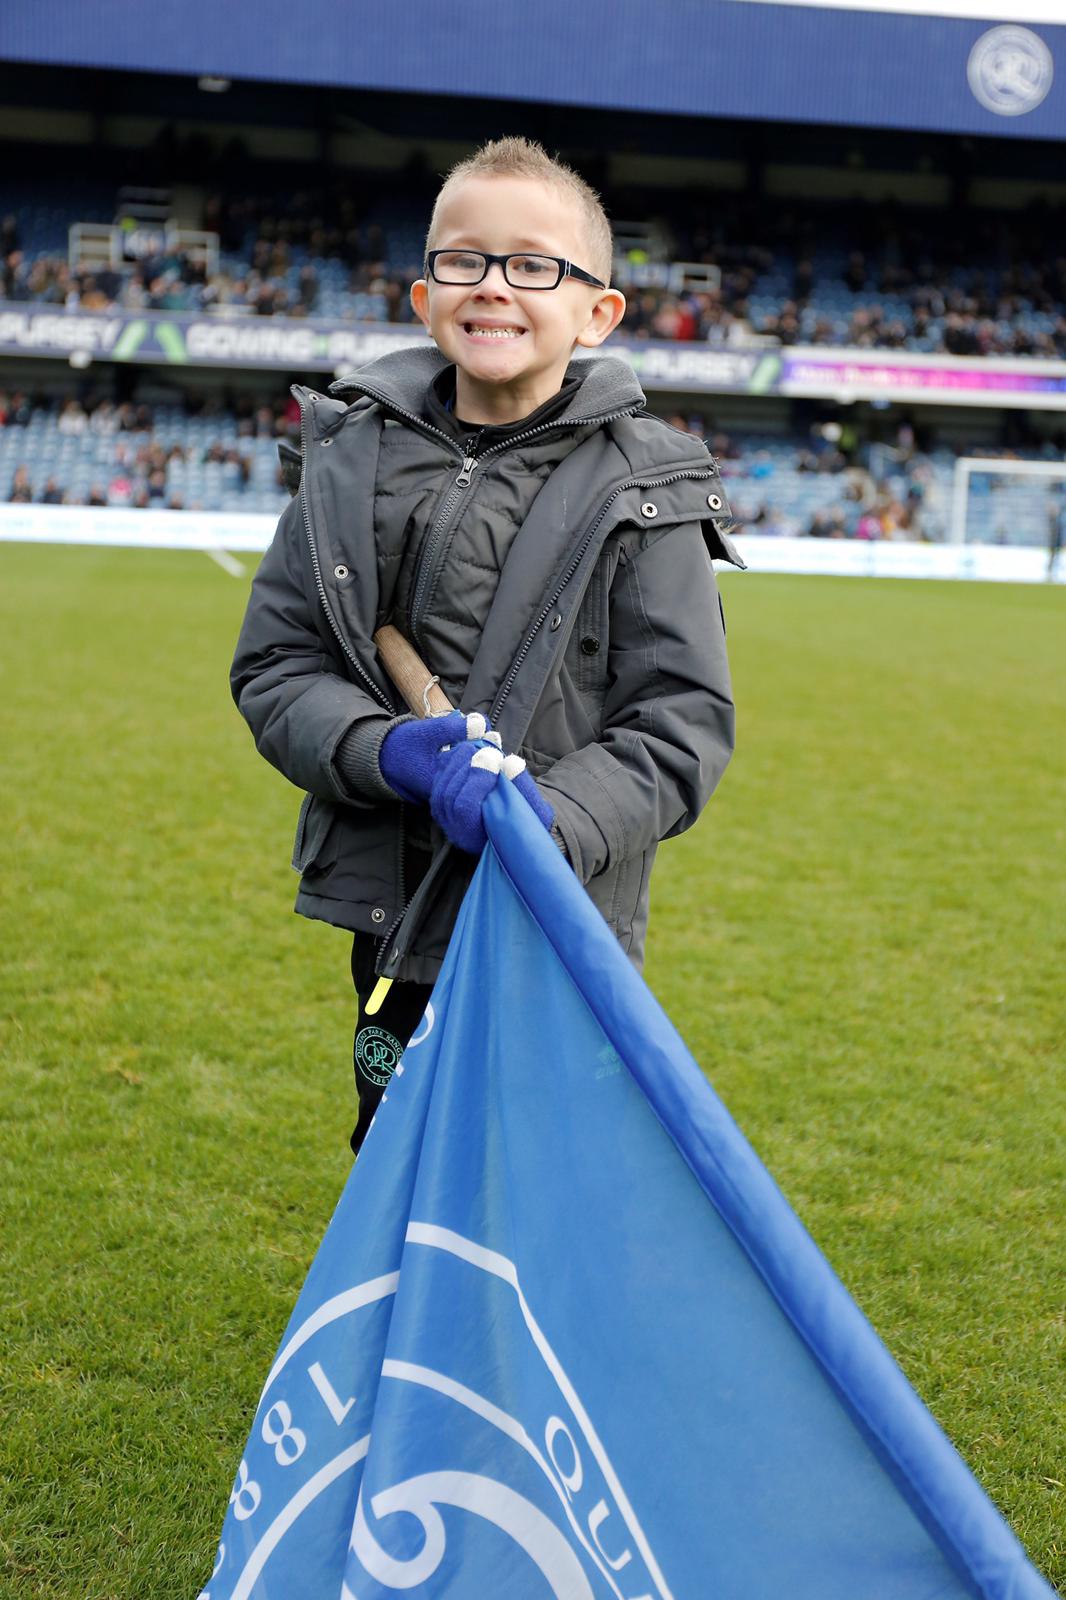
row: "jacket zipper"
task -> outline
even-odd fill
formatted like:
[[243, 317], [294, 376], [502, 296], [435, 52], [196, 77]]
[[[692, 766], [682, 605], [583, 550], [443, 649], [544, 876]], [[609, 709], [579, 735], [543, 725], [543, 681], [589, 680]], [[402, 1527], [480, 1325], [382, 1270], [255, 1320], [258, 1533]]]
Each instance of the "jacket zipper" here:
[[384, 707], [390, 714], [395, 715], [395, 710], [388, 697], [378, 686], [362, 666], [350, 646], [331, 609], [322, 577], [320, 564], [312, 530], [307, 495], [307, 472], [308, 454], [307, 413], [305, 407], [301, 405], [301, 438], [304, 467], [301, 477], [300, 496], [302, 517], [316, 583], [321, 603], [330, 626], [345, 656], [376, 701]]
[[[419, 563], [418, 574], [410, 607], [410, 622], [414, 643], [421, 646], [420, 628], [421, 614], [427, 601], [427, 593], [436, 554], [440, 546], [442, 537], [478, 467], [491, 458], [541, 433], [557, 428], [583, 424], [564, 419], [556, 419], [538, 425], [489, 448], [480, 456], [464, 455], [461, 469], [439, 512]], [[583, 420], [600, 424], [631, 414], [641, 408], [634, 406]]]
[[491, 709], [490, 720], [495, 723], [537, 634], [557, 604], [569, 582], [578, 568], [589, 546], [614, 502], [622, 493], [637, 487], [649, 489], [663, 487], [678, 481], [689, 480], [696, 481], [716, 477], [714, 469], [681, 471], [659, 478], [636, 478], [619, 485], [604, 503], [584, 537], [554, 593], [534, 622]]
[[[402, 922], [408, 902], [405, 873], [407, 809], [406, 803], [401, 801], [398, 855], [398, 877], [400, 908], [381, 940], [378, 952], [379, 956], [386, 950], [390, 941]], [[377, 960], [375, 966], [379, 970]]]

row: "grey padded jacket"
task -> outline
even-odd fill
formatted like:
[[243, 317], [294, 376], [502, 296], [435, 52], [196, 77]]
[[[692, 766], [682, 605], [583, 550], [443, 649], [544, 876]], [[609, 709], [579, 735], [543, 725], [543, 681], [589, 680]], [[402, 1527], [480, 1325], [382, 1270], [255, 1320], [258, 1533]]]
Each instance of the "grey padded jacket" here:
[[[657, 843], [694, 823], [724, 769], [733, 748], [734, 715], [712, 556], [743, 565], [719, 526], [730, 516], [716, 466], [701, 443], [644, 412], [644, 396], [628, 365], [613, 358], [597, 358], [569, 368], [585, 377], [567, 409], [545, 426], [578, 439], [548, 473], [532, 473], [522, 521], [510, 543], [460, 700], [464, 711], [485, 711], [508, 748], [523, 754], [551, 805], [572, 866], [633, 960], [641, 963], [648, 910], [648, 881]], [[462, 447], [421, 415], [427, 385], [446, 363], [434, 348], [414, 348], [379, 358], [332, 387], [333, 398], [296, 386], [302, 417], [302, 482], [254, 579], [231, 675], [233, 694], [262, 754], [305, 794], [292, 861], [302, 875], [295, 909], [306, 915], [382, 937], [379, 969], [389, 976], [431, 983], [437, 974], [474, 863], [435, 832], [432, 865], [412, 895], [404, 881], [410, 809], [393, 797], [376, 764], [380, 741], [402, 708], [378, 661], [371, 635], [390, 619], [422, 644], [409, 612], [392, 616], [382, 557], [398, 539], [390, 484], [381, 482], [383, 431], [396, 421], [439, 448], [440, 492], [418, 555], [412, 591], [434, 593], [450, 541], [433, 535], [460, 522], [468, 508], [514, 506], [514, 476], [506, 477], [508, 456], [524, 444], [521, 433], [464, 469]], [[353, 734], [366, 766], [354, 785], [336, 766], [337, 748]]]

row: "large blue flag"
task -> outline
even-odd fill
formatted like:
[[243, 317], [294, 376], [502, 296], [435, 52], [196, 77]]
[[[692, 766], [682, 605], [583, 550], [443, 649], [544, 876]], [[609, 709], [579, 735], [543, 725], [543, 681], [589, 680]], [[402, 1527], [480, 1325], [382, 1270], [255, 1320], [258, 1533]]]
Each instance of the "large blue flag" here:
[[485, 1600], [1052, 1600], [1049, 1589], [820, 1255], [525, 803], [502, 781], [485, 806], [490, 836], [428, 1009], [381, 1104], [270, 1370], [231, 1496], [214, 1572], [199, 1600], [382, 1600], [398, 1594]]

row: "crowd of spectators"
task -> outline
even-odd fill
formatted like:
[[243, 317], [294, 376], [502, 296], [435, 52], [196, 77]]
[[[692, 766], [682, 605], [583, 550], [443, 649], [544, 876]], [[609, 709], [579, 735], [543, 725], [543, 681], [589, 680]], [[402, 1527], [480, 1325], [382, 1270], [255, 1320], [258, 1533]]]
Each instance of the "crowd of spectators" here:
[[[804, 438], [745, 437], [719, 428], [712, 417], [695, 413], [668, 417], [673, 426], [707, 440], [727, 484], [736, 523], [742, 531], [827, 538], [937, 540], [944, 537], [946, 508], [943, 489], [945, 447], [904, 421], [881, 445], [862, 439], [850, 422], [816, 421]], [[18, 391], [0, 393], [0, 430], [25, 429], [36, 415], [47, 413], [60, 436], [109, 441], [105, 468], [100, 470], [101, 450], [94, 453], [94, 483], [78, 497], [53, 476], [34, 494], [27, 463], [20, 463], [7, 496], [10, 502], [185, 508], [185, 498], [168, 483], [168, 468], [197, 462], [217, 464], [228, 486], [239, 491], [250, 482], [250, 441], [297, 439], [300, 409], [290, 395], [271, 405], [243, 401], [190, 403], [190, 411], [206, 422], [208, 439], [213, 418], [228, 438], [192, 445], [159, 438], [154, 406], [143, 402], [69, 398], [59, 404]], [[967, 453], [1062, 459], [1066, 436], [1026, 440], [1021, 447], [966, 445]], [[804, 511], [796, 486], [805, 482], [833, 489]]]
[[[1040, 315], [1054, 318], [1052, 328], [1037, 327], [1031, 319], [1036, 306], [1030, 296], [1001, 284], [994, 292], [985, 276], [977, 273], [967, 288], [940, 283], [918, 285], [906, 293], [911, 312], [906, 320], [895, 310], [884, 306], [875, 298], [850, 310], [841, 329], [832, 318], [816, 312], [812, 322], [803, 326], [804, 301], [785, 300], [779, 310], [756, 321], [751, 331], [782, 346], [798, 343], [926, 352], [971, 357], [998, 355], [1066, 359], [1066, 285], [1061, 299], [1049, 302], [1040, 296]], [[737, 317], [737, 306], [725, 315]]]
[[[712, 418], [698, 414], [670, 416], [671, 425], [705, 439], [718, 461], [737, 530], [764, 535], [837, 539], [942, 542], [947, 536], [954, 449], [908, 421], [901, 421], [886, 440], [875, 443], [860, 437], [852, 425], [831, 420], [812, 423], [806, 438], [775, 439], [772, 449], [765, 438], [746, 438], [717, 428]], [[965, 444], [963, 454], [1004, 459], [1061, 461], [1066, 453], [1066, 431], [1046, 437], [1024, 432], [1014, 444]], [[803, 482], [818, 484], [817, 504], [803, 506], [808, 497], [797, 490]], [[1008, 530], [996, 528], [993, 538], [1004, 543]]]
[[[723, 196], [720, 203], [694, 203], [672, 218], [656, 217], [655, 231], [673, 258], [719, 267], [720, 290], [679, 295], [656, 290], [637, 295], [624, 324], [635, 336], [704, 341], [717, 345], [745, 344], [754, 337], [778, 344], [811, 344], [916, 350], [962, 356], [1005, 355], [1066, 359], [1066, 253], [1048, 249], [1048, 241], [1061, 235], [1061, 218], [1041, 203], [1019, 212], [907, 210], [891, 202], [849, 205], [844, 212], [830, 205], [787, 205]], [[653, 195], [634, 194], [626, 199], [627, 215], [651, 215], [657, 202]], [[773, 309], [753, 312], [751, 303], [767, 280], [775, 284]]]
[[[773, 536], [934, 541], [944, 537], [943, 514], [933, 462], [908, 423], [901, 424], [888, 450], [872, 450], [850, 426], [833, 421], [813, 423], [806, 440], [779, 441], [772, 450], [764, 442], [747, 440], [715, 427], [713, 419], [697, 414], [670, 416], [672, 426], [706, 439], [726, 484], [737, 531]], [[796, 474], [833, 483], [830, 499], [804, 514], [797, 514], [790, 488]]]
[[747, 302], [743, 294], [725, 289], [693, 291], [682, 295], [647, 289], [635, 291], [627, 300], [627, 310], [621, 326], [624, 333], [633, 338], [702, 342], [716, 348], [735, 348], [749, 346], [756, 341], [756, 331], [749, 317]]
[[[836, 318], [810, 304], [815, 282], [806, 263], [797, 265], [798, 293], [780, 300], [773, 311], [756, 315], [749, 304], [753, 275], [752, 270], [724, 271], [721, 288], [677, 294], [659, 290], [641, 290], [632, 296], [622, 328], [633, 337], [703, 342], [718, 348], [744, 347], [754, 343], [822, 345], [915, 351], [974, 357], [1004, 355], [1066, 360], [1066, 256], [1043, 270], [1015, 268], [1001, 274], [994, 287], [991, 275], [974, 270], [964, 288], [941, 275], [892, 289], [893, 303], [887, 307], [879, 298], [892, 274], [879, 275], [866, 268], [864, 258], [855, 256], [851, 270], [868, 274], [853, 295], [868, 296]], [[907, 301], [908, 314], [900, 315], [899, 300]], [[1053, 324], [1049, 327], [1035, 324], [1034, 315]], [[713, 264], [713, 252], [707, 252], [704, 261]]]
[[[278, 245], [269, 253], [256, 247], [246, 271], [222, 267], [210, 274], [202, 251], [174, 250], [115, 268], [69, 264], [65, 258], [45, 255], [27, 263], [16, 249], [4, 259], [0, 283], [5, 300], [32, 301], [86, 311], [128, 310], [209, 313], [228, 309], [262, 316], [275, 315], [298, 318], [314, 315], [320, 287], [314, 265], [301, 266], [295, 293], [284, 280], [288, 270], [286, 246]], [[349, 280], [353, 319], [372, 321], [413, 321], [406, 295], [410, 277], [390, 271], [381, 261], [368, 261], [351, 269]]]
[[[173, 509], [188, 509], [184, 495], [168, 485], [168, 468], [198, 463], [218, 465], [227, 488], [241, 492], [250, 482], [252, 463], [248, 451], [249, 441], [296, 439], [299, 434], [299, 407], [291, 395], [273, 405], [236, 402], [238, 445], [217, 440], [203, 446], [163, 442], [153, 434], [156, 410], [147, 403], [114, 402], [104, 397], [84, 402], [73, 397], [59, 405], [18, 392], [0, 392], [0, 429], [27, 428], [35, 414], [48, 413], [60, 435], [111, 441], [109, 450], [94, 453], [94, 480], [85, 494], [78, 494], [51, 475], [35, 495], [27, 462], [17, 466], [7, 497], [8, 503], [27, 503]], [[209, 404], [195, 408], [204, 417], [223, 416], [222, 407]], [[277, 467], [275, 482], [282, 488], [281, 466]]]
[[[26, 256], [19, 246], [17, 217], [7, 216], [0, 232], [0, 294], [9, 301], [32, 301], [86, 311], [128, 310], [197, 313], [231, 312], [299, 318], [315, 315], [319, 308], [320, 276], [306, 255], [343, 262], [352, 319], [372, 321], [413, 321], [406, 294], [413, 273], [388, 262], [386, 236], [377, 224], [357, 225], [352, 216], [328, 228], [318, 216], [277, 215], [250, 200], [227, 205], [217, 196], [207, 203], [203, 229], [219, 234], [222, 258], [212, 271], [204, 247], [170, 248], [113, 266], [70, 264], [67, 255]], [[295, 266], [295, 249], [301, 250], [301, 265]]]
[[[791, 205], [735, 195], [686, 197], [672, 215], [660, 215], [662, 195], [633, 193], [612, 197], [614, 213], [650, 217], [669, 258], [717, 267], [721, 284], [680, 294], [657, 289], [633, 289], [622, 331], [631, 337], [700, 342], [728, 349], [758, 341], [941, 352], [956, 356], [1007, 355], [1066, 359], [1066, 255], [1047, 249], [1059, 219], [1038, 206], [1015, 214], [903, 209], [891, 202], [847, 206]], [[390, 258], [390, 237], [373, 216], [372, 199], [362, 210], [342, 191], [293, 193], [285, 201], [210, 197], [201, 222], [221, 240], [221, 262], [212, 272], [203, 250], [175, 250], [105, 269], [69, 265], [65, 256], [25, 257], [19, 246], [18, 217], [8, 216], [0, 229], [0, 290], [5, 298], [92, 310], [225, 311], [300, 317], [322, 314], [319, 261], [341, 264], [345, 315], [356, 321], [412, 322], [407, 290], [418, 265]]]
[[[712, 416], [696, 412], [667, 416], [670, 425], [705, 440], [720, 465], [738, 532], [834, 539], [942, 541], [946, 536], [953, 450], [935, 436], [903, 419], [878, 443], [861, 436], [851, 421], [819, 420], [792, 436], [748, 435], [720, 427]], [[146, 508], [199, 509], [199, 503], [182, 492], [190, 464], [215, 465], [229, 494], [241, 493], [250, 482], [253, 450], [299, 438], [299, 407], [291, 395], [270, 404], [229, 397], [226, 401], [188, 402], [188, 416], [197, 419], [198, 444], [175, 442], [173, 420], [160, 428], [158, 408], [140, 401], [115, 401], [105, 397], [69, 398], [58, 404], [23, 392], [0, 392], [0, 438], [25, 429], [43, 413], [58, 434], [94, 443], [92, 478], [77, 492], [53, 474], [34, 487], [31, 449], [18, 464], [6, 496], [9, 502]], [[1066, 452], [1066, 432], [1042, 438], [1023, 429], [1013, 443], [960, 445], [965, 454], [1061, 460]], [[285, 482], [270, 450], [274, 484], [281, 494]]]

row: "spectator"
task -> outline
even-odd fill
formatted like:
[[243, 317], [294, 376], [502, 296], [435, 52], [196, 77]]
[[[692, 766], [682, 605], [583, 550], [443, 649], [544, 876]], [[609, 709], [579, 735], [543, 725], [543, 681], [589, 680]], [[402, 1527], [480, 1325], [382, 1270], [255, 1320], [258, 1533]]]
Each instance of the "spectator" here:
[[91, 411], [89, 418], [89, 427], [91, 432], [98, 435], [107, 436], [114, 434], [117, 429], [118, 423], [115, 407], [108, 401], [103, 401]]
[[308, 316], [313, 313], [317, 305], [319, 293], [319, 285], [318, 276], [313, 266], [309, 264], [301, 268], [299, 276], [299, 286], [298, 295], [299, 305]]
[[28, 426], [32, 416], [33, 407], [28, 397], [20, 391], [16, 391], [12, 395], [9, 403], [4, 425], [24, 427]]
[[96, 312], [105, 311], [110, 307], [110, 302], [104, 290], [97, 282], [94, 276], [90, 275], [85, 276], [81, 283], [79, 298], [78, 302], [82, 310]]
[[32, 502], [32, 489], [29, 478], [28, 468], [23, 464], [16, 468], [8, 498], [8, 503], [16, 503], [27, 504]]
[[56, 424], [58, 431], [62, 434], [70, 436], [82, 435], [88, 431], [89, 425], [89, 418], [78, 400], [72, 398], [64, 404]]
[[132, 479], [124, 469], [120, 467], [111, 480], [108, 487], [106, 498], [106, 503], [111, 506], [127, 506], [132, 502], [134, 491], [134, 484]]
[[859, 292], [865, 288], [868, 278], [867, 268], [865, 258], [861, 251], [853, 251], [850, 256], [848, 266], [843, 277], [847, 285], [853, 292]]
[[241, 490], [247, 486], [251, 475], [251, 464], [247, 457], [243, 456], [235, 449], [230, 449], [225, 456], [225, 462], [236, 469], [235, 476]]
[[7, 253], [4, 258], [2, 276], [3, 298], [17, 302], [31, 298], [22, 253], [16, 249]]

